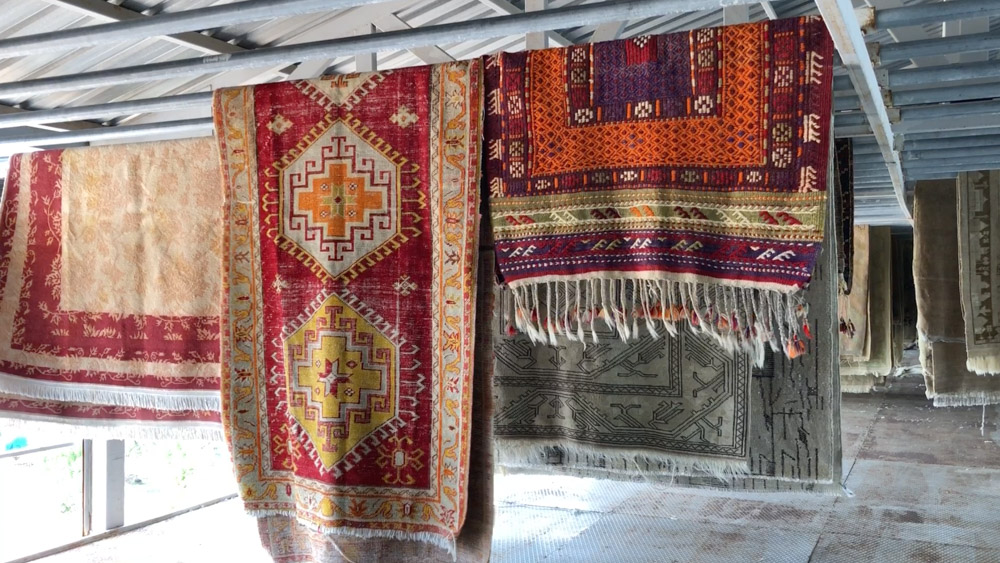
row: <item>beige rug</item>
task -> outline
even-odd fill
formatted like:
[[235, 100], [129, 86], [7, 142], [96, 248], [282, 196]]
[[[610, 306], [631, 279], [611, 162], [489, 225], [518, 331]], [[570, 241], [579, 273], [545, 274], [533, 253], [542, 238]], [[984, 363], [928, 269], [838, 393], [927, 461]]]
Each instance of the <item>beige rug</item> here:
[[918, 312], [917, 324], [921, 362], [927, 387], [926, 392], [928, 398], [933, 398], [935, 406], [983, 405], [1000, 403], [1000, 378], [978, 376], [966, 368], [967, 358], [965, 347], [965, 323], [962, 313], [959, 273], [959, 255], [957, 207], [957, 192], [955, 181], [919, 181], [915, 188], [914, 211], [914, 253], [913, 270]]
[[1000, 374], [1000, 170], [961, 173], [958, 178], [959, 266], [961, 283], [960, 287], [965, 326], [968, 369], [978, 374]]
[[842, 360], [865, 361], [870, 357], [869, 314], [869, 226], [854, 226], [853, 242], [854, 248], [852, 264], [852, 285], [850, 294], [845, 294], [843, 284], [838, 297], [838, 308], [840, 339], [840, 353]]
[[[847, 393], [865, 393], [870, 391], [873, 386], [884, 383], [884, 378], [891, 373], [893, 365], [892, 342], [891, 263], [891, 235], [889, 227], [870, 227], [869, 232], [868, 308], [870, 351], [866, 362], [844, 357], [841, 353], [841, 391]], [[860, 289], [856, 284], [854, 290]]]

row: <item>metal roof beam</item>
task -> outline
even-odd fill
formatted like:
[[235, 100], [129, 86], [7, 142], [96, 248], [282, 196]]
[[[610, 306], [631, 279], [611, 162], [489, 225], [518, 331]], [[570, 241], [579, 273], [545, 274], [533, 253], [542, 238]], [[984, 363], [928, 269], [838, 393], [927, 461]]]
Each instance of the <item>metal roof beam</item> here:
[[155, 36], [167, 36], [186, 32], [216, 28], [222, 26], [337, 10], [377, 2], [381, 0], [246, 0], [238, 2], [121, 21], [65, 30], [56, 31], [0, 40], [0, 58], [6, 58], [120, 42], [144, 39]]
[[[507, 0], [479, 0], [479, 2], [494, 10], [496, 13], [504, 15], [513, 15], [522, 14], [526, 12]], [[552, 45], [557, 46], [564, 47], [573, 45], [573, 42], [555, 31], [545, 31], [545, 34]], [[526, 47], [530, 49], [533, 47]]]
[[[150, 17], [122, 6], [111, 3], [104, 0], [42, 0], [49, 4], [73, 10], [86, 16], [99, 19], [105, 22], [117, 22], [132, 21]], [[207, 54], [218, 53], [231, 53], [243, 51], [244, 48], [202, 33], [192, 32], [186, 32], [173, 35], [167, 35], [162, 37], [181, 46], [195, 49]]]
[[104, 127], [92, 130], [67, 132], [63, 133], [23, 135], [0, 137], [0, 145], [17, 145], [42, 146], [65, 145], [75, 143], [97, 141], [126, 140], [154, 135], [203, 136], [211, 134], [213, 127], [213, 118], [194, 119], [126, 126]]
[[[211, 102], [212, 96], [211, 92], [206, 92], [158, 98], [117, 102], [104, 104], [31, 111], [21, 111], [0, 115], [0, 129], [24, 126], [37, 126], [83, 119], [110, 118], [141, 113], [150, 113], [205, 106]], [[99, 125], [91, 123], [95, 128]]]
[[[436, 46], [427, 46], [423, 47], [415, 47], [408, 50], [425, 64], [435, 64], [447, 62], [456, 60], [452, 56], [442, 49]], [[391, 12], [380, 17], [373, 22], [376, 28], [383, 32], [413, 29], [411, 26]]]
[[884, 64], [890, 62], [905, 60], [927, 56], [976, 52], [1000, 49], [1000, 32], [981, 33], [898, 43], [888, 43], [880, 45], [878, 55], [880, 63]]
[[594, 43], [618, 39], [621, 34], [624, 30], [627, 22], [621, 21], [601, 23], [595, 30], [590, 38], [590, 42]]
[[838, 51], [858, 94], [860, 102], [885, 161], [902, 215], [909, 221], [913, 218], [906, 203], [904, 178], [897, 151], [894, 145], [895, 141], [886, 106], [884, 102], [873, 64], [866, 47], [860, 24], [851, 0], [816, 0], [817, 7], [822, 15], [833, 38]]
[[[254, 50], [230, 55], [187, 59], [0, 84], [0, 97], [8, 98], [115, 85], [140, 83], [179, 77], [253, 68], [296, 61], [410, 48], [445, 43], [521, 34], [532, 31], [588, 26], [608, 21], [635, 20], [676, 12], [696, 11], [717, 5], [718, 0], [620, 0], [612, 2], [564, 7], [541, 12], [458, 22], [376, 34]], [[726, 0], [731, 2], [746, 3], [755, 0]]]
[[967, 19], [972, 19], [995, 16], [1000, 16], [1000, 3], [995, 0], [952, 0], [947, 2], [930, 2], [895, 8], [885, 9], [875, 9], [874, 14], [873, 28], [877, 30], [884, 30], [895, 27], [915, 26]]
[[986, 79], [995, 79], [1000, 78], [1000, 62], [979, 62], [981, 63], [957, 64], [890, 71], [888, 75], [888, 86], [894, 90], [898, 88], [914, 88], [946, 82]]
[[[531, 32], [525, 34], [525, 50], [538, 50], [547, 48], [549, 44], [546, 32], [537, 31]], [[524, 0], [525, 12], [538, 12], [547, 9], [548, 0]]]
[[769, 0], [760, 0], [761, 7], [769, 19], [773, 20], [780, 19], [775, 9]]

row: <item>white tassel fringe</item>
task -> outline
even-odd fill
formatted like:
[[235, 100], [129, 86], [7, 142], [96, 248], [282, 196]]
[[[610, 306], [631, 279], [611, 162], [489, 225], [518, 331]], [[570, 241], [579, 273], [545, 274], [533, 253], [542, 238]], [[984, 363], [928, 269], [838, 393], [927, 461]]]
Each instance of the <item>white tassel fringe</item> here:
[[505, 322], [536, 342], [555, 344], [558, 335], [573, 341], [585, 341], [586, 332], [590, 332], [591, 340], [596, 343], [595, 320], [599, 318], [625, 341], [637, 337], [640, 326], [655, 338], [662, 332], [676, 336], [678, 325], [685, 324], [696, 333], [711, 334], [727, 351], [741, 350], [750, 354], [755, 365], [762, 366], [764, 359], [764, 344], [791, 357], [799, 356], [805, 348], [807, 310], [801, 292], [785, 293], [767, 289], [745, 288], [687, 281], [634, 279], [597, 279], [544, 282], [504, 288], [510, 295], [510, 308], [504, 307]]
[[1000, 357], [994, 356], [982, 356], [974, 357], [970, 356], [967, 360], [967, 369], [971, 372], [981, 375], [988, 376], [1000, 374]]
[[122, 386], [43, 381], [8, 374], [0, 372], [0, 393], [38, 400], [67, 402], [92, 405], [116, 406], [171, 411], [188, 410], [219, 411], [221, 407], [221, 398], [219, 389], [199, 391], [183, 391]]
[[457, 561], [456, 541], [454, 536], [446, 537], [437, 534], [426, 532], [408, 532], [397, 530], [360, 528], [345, 526], [321, 526], [297, 517], [294, 511], [274, 509], [266, 509], [264, 510], [246, 510], [248, 514], [256, 518], [271, 516], [283, 516], [295, 518], [298, 523], [307, 529], [317, 533], [329, 536], [332, 542], [334, 536], [339, 536], [366, 539], [380, 538], [401, 541], [412, 541], [430, 544], [447, 551], [454, 561]]

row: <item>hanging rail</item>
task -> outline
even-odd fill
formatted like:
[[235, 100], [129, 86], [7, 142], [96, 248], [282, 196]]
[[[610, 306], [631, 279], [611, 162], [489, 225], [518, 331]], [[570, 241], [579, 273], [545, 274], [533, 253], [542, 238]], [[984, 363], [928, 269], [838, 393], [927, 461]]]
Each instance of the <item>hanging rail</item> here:
[[234, 25], [277, 18], [326, 12], [380, 2], [385, 0], [247, 0], [241, 2], [162, 14], [126, 21], [101, 24], [66, 30], [62, 30], [0, 40], [0, 58], [5, 58], [51, 52], [166, 35], [217, 28], [221, 25]]

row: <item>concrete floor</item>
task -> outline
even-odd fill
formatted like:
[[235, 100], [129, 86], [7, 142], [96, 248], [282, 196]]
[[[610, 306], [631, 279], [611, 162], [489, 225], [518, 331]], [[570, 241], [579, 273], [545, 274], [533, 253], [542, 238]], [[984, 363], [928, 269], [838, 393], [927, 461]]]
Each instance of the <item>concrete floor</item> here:
[[[634, 562], [706, 562], [758, 561], [777, 562], [1000, 562], [1000, 407], [987, 407], [984, 435], [980, 435], [981, 408], [934, 409], [920, 396], [879, 395], [845, 397], [843, 405], [845, 484], [854, 496], [737, 493], [682, 489], [639, 483], [617, 483], [567, 477], [498, 476], [494, 563], [547, 561]], [[41, 560], [50, 563], [93, 562], [196, 563], [226, 561], [265, 563], [252, 519], [242, 514], [233, 500], [134, 532]]]

